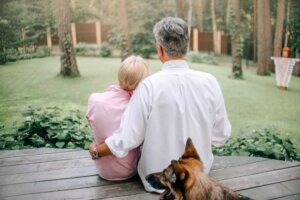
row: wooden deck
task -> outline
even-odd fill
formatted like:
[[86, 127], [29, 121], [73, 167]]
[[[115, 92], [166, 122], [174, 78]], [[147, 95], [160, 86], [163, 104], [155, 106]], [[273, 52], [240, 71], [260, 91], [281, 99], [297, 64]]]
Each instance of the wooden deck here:
[[[158, 195], [145, 192], [137, 176], [130, 180], [119, 182], [111, 182], [100, 179], [87, 151], [78, 150], [38, 149], [31, 150], [13, 151], [0, 151], [0, 199], [15, 200], [21, 200], [73, 199], [97, 199], [136, 200], [140, 199], [147, 200], [158, 200]], [[286, 162], [261, 158], [237, 157], [216, 157], [210, 175], [223, 184], [241, 193], [254, 199], [300, 199], [300, 162]]]

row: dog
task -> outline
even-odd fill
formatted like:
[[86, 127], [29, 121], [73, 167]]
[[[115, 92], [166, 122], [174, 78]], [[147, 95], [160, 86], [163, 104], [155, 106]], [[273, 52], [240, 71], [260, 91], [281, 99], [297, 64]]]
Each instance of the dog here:
[[187, 139], [185, 150], [182, 156], [177, 160], [172, 160], [170, 165], [161, 172], [151, 174], [145, 177], [146, 179], [153, 188], [160, 190], [166, 190], [160, 195], [160, 200], [167, 200], [171, 199], [182, 200], [249, 200], [250, 198], [242, 196], [228, 188], [221, 185], [213, 179], [206, 174], [205, 175], [203, 164], [190, 138]]

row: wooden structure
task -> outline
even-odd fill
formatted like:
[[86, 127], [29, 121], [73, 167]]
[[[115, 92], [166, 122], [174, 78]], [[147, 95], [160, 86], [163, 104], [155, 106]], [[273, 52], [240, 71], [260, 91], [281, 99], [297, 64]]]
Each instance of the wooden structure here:
[[[39, 199], [43, 200], [54, 199], [95, 199], [136, 200], [140, 199], [147, 200], [158, 200], [158, 195], [145, 192], [138, 177], [125, 181], [110, 182], [99, 178], [93, 162], [90, 157], [87, 151], [82, 150], [60, 149], [30, 149], [32, 150], [0, 151], [0, 199], [5, 200], [27, 200]], [[254, 199], [300, 199], [300, 162], [287, 162], [262, 158], [248, 157], [216, 157], [210, 175], [223, 184], [237, 191]]]
[[[195, 51], [201, 51], [210, 52], [214, 52], [213, 47], [213, 33], [211, 32], [199, 32], [195, 27], [191, 33], [190, 40], [190, 50]], [[231, 54], [231, 40], [229, 35], [225, 35], [218, 31], [217, 34], [217, 43], [218, 51], [222, 54], [232, 55]]]

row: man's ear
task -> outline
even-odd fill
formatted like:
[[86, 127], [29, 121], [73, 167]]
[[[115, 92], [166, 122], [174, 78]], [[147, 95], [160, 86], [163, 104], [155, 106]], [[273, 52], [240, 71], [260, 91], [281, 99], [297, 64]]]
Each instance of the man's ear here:
[[164, 51], [162, 47], [158, 42], [156, 45], [156, 47], [157, 53], [159, 57], [163, 57], [164, 53]]
[[186, 145], [184, 155], [183, 153], [182, 158], [187, 158], [191, 157], [196, 159], [201, 160], [200, 157], [197, 152], [196, 148], [195, 148], [191, 139], [192, 138], [188, 138], [186, 142]]
[[176, 179], [174, 183], [175, 183], [178, 178], [181, 182], [182, 181], [186, 178], [186, 172], [182, 165], [178, 162], [179, 161], [174, 160], [172, 161], [171, 162], [173, 170], [173, 174], [177, 175], [176, 176]]

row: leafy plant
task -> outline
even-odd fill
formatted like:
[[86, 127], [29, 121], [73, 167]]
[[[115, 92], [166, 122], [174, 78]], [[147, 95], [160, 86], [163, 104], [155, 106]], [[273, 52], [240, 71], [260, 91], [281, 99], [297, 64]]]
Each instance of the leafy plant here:
[[187, 57], [190, 62], [199, 63], [203, 63], [208, 64], [217, 65], [217, 61], [214, 55], [212, 54], [205, 53], [201, 53], [193, 51], [191, 51], [187, 53]]
[[103, 57], [107, 57], [111, 56], [111, 49], [108, 43], [107, 42], [103, 42], [100, 46], [100, 56]]
[[245, 156], [255, 156], [283, 160], [295, 160], [300, 161], [300, 155], [297, 151], [292, 141], [288, 138], [283, 136], [277, 131], [274, 129], [263, 128], [265, 129], [256, 129], [251, 131], [247, 133], [241, 134], [238, 136], [230, 138], [225, 145], [219, 148], [213, 148], [213, 152], [215, 155], [222, 156], [242, 155]]
[[147, 32], [143, 31], [145, 32], [139, 32], [133, 35], [132, 38], [132, 43], [133, 53], [139, 55], [140, 55], [145, 58], [150, 58], [150, 55], [156, 52], [155, 44], [155, 40], [152, 33]]
[[19, 149], [37, 147], [65, 148], [82, 148], [87, 149], [92, 141], [91, 137], [88, 133], [88, 129], [87, 124], [83, 123], [82, 114], [77, 110], [71, 111], [69, 115], [63, 116], [61, 115], [62, 110], [57, 107], [48, 107], [44, 109], [28, 107], [28, 108], [23, 114], [25, 119], [20, 126], [17, 126], [16, 131], [14, 135], [10, 134], [9, 135], [5, 134], [0, 139], [0, 149]]

